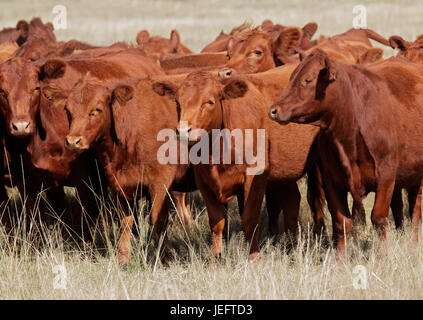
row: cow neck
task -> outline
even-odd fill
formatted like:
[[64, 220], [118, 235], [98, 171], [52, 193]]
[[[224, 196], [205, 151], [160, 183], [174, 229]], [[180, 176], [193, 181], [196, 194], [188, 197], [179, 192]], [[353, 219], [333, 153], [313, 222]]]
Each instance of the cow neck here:
[[336, 94], [331, 96], [323, 101], [325, 110], [327, 110], [322, 119], [324, 132], [332, 141], [337, 150], [341, 165], [347, 176], [349, 188], [355, 200], [362, 200], [364, 196], [364, 189], [361, 183], [361, 176], [358, 164], [357, 139], [359, 132], [358, 121], [355, 112], [354, 103], [359, 102], [357, 96], [354, 92], [350, 77], [346, 72], [339, 70], [338, 77], [332, 89]]
[[113, 138], [110, 134], [106, 134], [97, 145], [94, 146], [94, 148], [104, 169], [107, 176], [114, 175], [115, 173], [115, 168], [118, 164], [115, 160], [122, 156], [125, 151], [121, 143]]

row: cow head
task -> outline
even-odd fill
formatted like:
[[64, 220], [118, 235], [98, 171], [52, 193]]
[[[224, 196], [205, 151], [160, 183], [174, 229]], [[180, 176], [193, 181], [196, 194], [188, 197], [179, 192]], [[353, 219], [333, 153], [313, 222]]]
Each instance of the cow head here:
[[244, 96], [248, 88], [247, 84], [240, 80], [228, 80], [221, 82], [212, 75], [206, 72], [194, 72], [189, 75], [180, 86], [178, 90], [169, 83], [157, 83], [153, 84], [153, 89], [160, 95], [168, 95], [176, 100], [177, 105], [179, 109], [179, 124], [177, 129], [177, 133], [182, 136], [183, 135], [191, 141], [197, 141], [200, 137], [200, 132], [196, 129], [201, 129], [211, 133], [212, 129], [220, 129], [222, 126], [223, 116], [222, 101], [226, 99], [234, 99]]
[[323, 51], [319, 49], [314, 49], [311, 54], [307, 56], [293, 72], [288, 85], [280, 97], [269, 109], [269, 117], [274, 120], [282, 124], [287, 124], [288, 122], [316, 124], [320, 119], [324, 111], [322, 102], [330, 85], [337, 79], [337, 72], [334, 61]]
[[399, 36], [392, 36], [388, 39], [390, 44], [393, 49], [399, 49], [398, 56], [404, 57], [410, 61], [418, 63], [423, 63], [423, 35], [420, 35], [415, 42], [409, 42], [405, 40]]
[[35, 120], [39, 105], [40, 91], [40, 85], [42, 80], [60, 77], [63, 75], [66, 66], [64, 62], [56, 59], [49, 60], [40, 66], [25, 59], [20, 57], [16, 57], [9, 60], [0, 66], [0, 110], [6, 122], [6, 128], [10, 135], [17, 137], [26, 137], [30, 135], [34, 132]]
[[0, 65], [0, 109], [6, 123], [6, 128], [10, 135], [17, 137], [24, 137], [33, 133], [34, 129], [34, 120], [38, 107], [40, 91], [40, 86], [38, 74], [39, 70], [30, 62], [22, 58], [14, 58]]
[[273, 42], [271, 38], [267, 33], [256, 28], [252, 30], [243, 32], [232, 37], [227, 44], [227, 52], [229, 60], [228, 59], [227, 66], [228, 70], [224, 70], [226, 74], [221, 74], [221, 77], [227, 77], [237, 73], [241, 74], [263, 72], [276, 66], [273, 59]]
[[100, 141], [102, 137], [108, 135], [114, 128], [113, 115], [122, 109], [126, 103], [133, 98], [133, 89], [131, 86], [122, 84], [112, 87], [105, 86], [96, 80], [85, 77], [78, 82], [68, 95], [65, 108], [68, 114], [70, 122], [70, 128], [69, 133], [66, 138], [65, 145], [68, 149], [78, 153], [88, 149], [92, 145]]
[[172, 30], [169, 39], [164, 38], [159, 36], [155, 36], [151, 37], [150, 36], [147, 30], [143, 30], [138, 33], [136, 39], [139, 47], [143, 49], [147, 55], [151, 56], [160, 60], [162, 60], [168, 56], [174, 54], [178, 54], [189, 53], [180, 42], [180, 36], [178, 30]]
[[270, 20], [265, 20], [262, 24], [263, 31], [256, 29], [245, 31], [232, 37], [227, 44], [228, 58], [227, 67], [218, 74], [222, 78], [227, 78], [238, 72], [239, 74], [263, 72], [270, 69], [278, 65], [283, 65], [297, 61], [296, 55], [297, 51], [302, 45], [304, 41], [309, 41], [317, 28], [317, 24], [313, 23], [308, 24], [302, 29], [295, 27], [287, 27], [280, 25], [273, 25]]

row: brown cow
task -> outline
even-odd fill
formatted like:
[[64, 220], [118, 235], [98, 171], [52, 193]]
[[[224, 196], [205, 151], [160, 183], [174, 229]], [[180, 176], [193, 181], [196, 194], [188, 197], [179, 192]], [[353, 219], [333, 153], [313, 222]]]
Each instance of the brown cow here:
[[[391, 58], [368, 67], [344, 64], [336, 61], [320, 50], [316, 50], [301, 62], [293, 74], [289, 84], [281, 96], [269, 110], [269, 116], [282, 124], [291, 122], [315, 125], [323, 129], [319, 141], [319, 151], [327, 200], [333, 221], [333, 237], [341, 256], [345, 253], [346, 238], [351, 228], [351, 218], [347, 201], [347, 192], [351, 192], [354, 199], [359, 202], [368, 192], [375, 191], [376, 196], [371, 218], [382, 240], [386, 238], [387, 219], [394, 189], [408, 188], [420, 184], [423, 177], [423, 131], [421, 110], [423, 102], [423, 66], [395, 58]], [[413, 207], [412, 228], [416, 240], [421, 214], [419, 201], [409, 204]]]
[[[234, 164], [234, 160], [240, 149], [236, 149], [234, 141], [239, 139], [231, 136], [231, 164], [214, 164], [216, 157], [207, 151], [207, 162], [194, 165], [195, 179], [207, 206], [210, 226], [213, 233], [212, 250], [212, 257], [219, 257], [222, 251], [222, 233], [225, 222], [225, 214], [223, 205], [234, 197], [238, 197], [243, 228], [249, 241], [249, 260], [253, 259], [259, 254], [258, 239], [261, 206], [264, 195], [266, 195], [271, 230], [277, 232], [279, 211], [284, 210], [285, 227], [292, 233], [296, 232], [299, 209], [300, 194], [296, 183], [310, 168], [312, 161], [311, 147], [319, 129], [311, 127], [288, 126], [283, 133], [278, 132], [278, 128], [266, 116], [266, 103], [273, 100], [271, 92], [279, 91], [274, 87], [281, 89], [287, 81], [291, 70], [280, 70], [279, 74], [269, 72], [265, 75], [261, 74], [240, 76], [226, 82], [220, 81], [208, 72], [196, 72], [189, 75], [176, 92], [169, 83], [157, 83], [154, 88], [159, 93], [163, 92], [176, 99], [180, 112], [180, 124], [178, 128], [179, 135], [198, 142], [198, 129], [202, 129], [208, 134], [204, 137], [210, 146], [220, 142], [220, 137], [213, 137], [212, 130], [217, 129], [239, 130], [252, 129], [255, 136], [258, 129], [265, 129], [265, 136], [261, 142], [256, 138], [252, 141], [242, 138], [242, 146], [245, 150], [241, 163]], [[247, 164], [246, 155], [249, 151], [262, 157], [262, 171], [255, 174], [248, 173], [256, 164]], [[218, 159], [223, 163], [222, 144]], [[262, 143], [263, 150], [258, 149], [258, 143]]]
[[40, 18], [33, 18], [30, 23], [23, 20], [20, 20], [15, 28], [7, 28], [0, 31], [0, 43], [6, 42], [10, 41], [15, 42], [20, 46], [28, 40], [36, 38], [42, 38], [51, 41], [57, 41], [53, 32], [54, 28], [50, 22], [44, 24]]
[[388, 39], [390, 44], [393, 49], [399, 49], [397, 57], [403, 57], [408, 60], [414, 62], [419, 63], [423, 63], [423, 35], [421, 35], [413, 42], [409, 42], [405, 40], [399, 36], [392, 36]]
[[[75, 166], [75, 156], [64, 147], [63, 142], [69, 130], [69, 123], [66, 112], [62, 109], [53, 107], [59, 103], [66, 91], [71, 89], [81, 76], [88, 72], [105, 82], [132, 76], [139, 76], [163, 72], [153, 59], [147, 58], [141, 49], [129, 49], [124, 52], [115, 52], [99, 57], [73, 56], [68, 59], [51, 59], [39, 66], [23, 58], [13, 58], [0, 66], [1, 88], [0, 106], [5, 118], [8, 141], [6, 147], [12, 157], [11, 162], [12, 176], [21, 193], [24, 189], [23, 180], [21, 176], [20, 155], [23, 155], [25, 176], [36, 175], [31, 181], [31, 193], [27, 194], [34, 201], [42, 181], [45, 187], [49, 185], [60, 186], [65, 182], [78, 187], [81, 194], [86, 187], [84, 180], [92, 167], [91, 173], [96, 173], [95, 163], [87, 165], [86, 161], [94, 162], [85, 156], [81, 162]], [[12, 137], [29, 137], [31, 141], [23, 140], [17, 141]], [[75, 168], [77, 173], [71, 181], [66, 182]], [[88, 196], [93, 197], [88, 189]], [[83, 174], [79, 172], [88, 169]]]
[[168, 58], [192, 53], [191, 50], [181, 43], [180, 38], [179, 32], [176, 30], [172, 30], [170, 36], [170, 40], [159, 36], [150, 36], [148, 30], [141, 30], [137, 35], [136, 39], [138, 46], [146, 52], [146, 54], [159, 60], [162, 60]]
[[[294, 55], [296, 51], [303, 51], [300, 47], [303, 32], [299, 28], [291, 27], [287, 27], [282, 30], [278, 39], [278, 44], [274, 45], [274, 40], [265, 32], [255, 29], [241, 33], [237, 36], [232, 38], [228, 44], [228, 52], [229, 60], [227, 64], [227, 69], [222, 70], [221, 77], [228, 77], [235, 73], [252, 73], [265, 71], [277, 65], [298, 62], [298, 58]], [[339, 61], [351, 63], [369, 64], [381, 59], [383, 54], [382, 49], [372, 47], [367, 37], [371, 38], [386, 44], [388, 41], [369, 29], [362, 29], [325, 39], [318, 42], [317, 46]]]
[[[77, 50], [82, 50], [93, 49], [97, 47], [95, 47], [75, 40], [71, 40], [67, 42], [57, 42], [42, 38], [36, 38], [30, 40], [26, 42], [16, 51], [15, 56], [18, 57], [22, 57], [31, 61], [35, 61], [41, 58], [44, 58], [56, 56], [64, 56], [69, 55], [73, 53]], [[106, 51], [110, 53], [110, 50]]]
[[[75, 86], [69, 94], [66, 104], [66, 109], [69, 113], [71, 121], [70, 130], [66, 140], [62, 142], [70, 150], [77, 154], [91, 147], [95, 149], [102, 168], [104, 168], [109, 186], [118, 198], [131, 199], [140, 195], [138, 191], [142, 186], [143, 194], [148, 194], [152, 202], [151, 217], [151, 223], [154, 228], [154, 234], [158, 238], [162, 235], [167, 223], [168, 217], [169, 200], [167, 196], [168, 190], [179, 183], [178, 191], [186, 192], [194, 189], [181, 180], [189, 165], [162, 164], [157, 161], [158, 150], [164, 142], [158, 141], [158, 133], [163, 129], [175, 130], [178, 119], [177, 110], [172, 99], [157, 95], [152, 88], [154, 81], [150, 79], [137, 79], [129, 80], [125, 83], [107, 86], [97, 81], [88, 79]], [[130, 243], [129, 238], [134, 218], [125, 208], [122, 223], [122, 231], [118, 251], [118, 261], [123, 264], [130, 260]], [[158, 78], [173, 82], [180, 83], [186, 75], [176, 75]]]

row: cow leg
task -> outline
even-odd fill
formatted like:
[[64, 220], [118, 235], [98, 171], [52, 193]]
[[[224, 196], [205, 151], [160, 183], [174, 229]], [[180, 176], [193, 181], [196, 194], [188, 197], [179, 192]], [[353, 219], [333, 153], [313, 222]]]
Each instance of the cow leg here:
[[266, 208], [268, 213], [269, 219], [269, 229], [271, 237], [280, 233], [279, 226], [279, 216], [283, 206], [281, 198], [285, 196], [278, 187], [274, 184], [268, 184], [266, 188], [265, 194], [266, 200]]
[[412, 238], [415, 243], [418, 243], [418, 238], [419, 228], [421, 217], [421, 208], [422, 194], [423, 184], [421, 183], [420, 185], [414, 186], [408, 190], [409, 211], [410, 217], [411, 215], [412, 231]]
[[266, 187], [266, 174], [261, 174], [263, 175], [248, 176], [244, 185], [244, 193], [245, 197], [244, 206], [244, 210], [241, 218], [243, 229], [247, 237], [249, 244], [249, 255], [248, 259], [251, 261], [258, 257], [259, 257], [259, 245], [258, 245], [260, 221], [260, 211], [263, 200]]
[[189, 205], [186, 205], [185, 200], [186, 193], [182, 192], [172, 191], [170, 193], [174, 202], [175, 207], [176, 209], [177, 215], [181, 221], [184, 221], [185, 225], [189, 228], [190, 228], [192, 224], [192, 220], [191, 213]]
[[220, 259], [222, 254], [223, 248], [223, 232], [225, 225], [225, 210], [224, 206], [220, 203], [214, 192], [210, 189], [206, 183], [204, 183], [196, 174], [196, 183], [198, 187], [206, 205], [209, 221], [210, 228], [212, 232], [212, 248], [211, 252], [210, 263], [212, 263], [216, 259]]
[[353, 224], [355, 225], [362, 226], [366, 226], [366, 213], [362, 202], [360, 201], [353, 200], [352, 212]]
[[372, 222], [378, 232], [380, 238], [383, 242], [386, 238], [386, 228], [388, 224], [389, 210], [394, 188], [395, 180], [391, 179], [392, 180], [386, 180], [378, 185], [376, 192], [375, 201], [371, 216]]
[[164, 254], [167, 249], [167, 236], [165, 232], [168, 220], [169, 208], [169, 199], [167, 195], [167, 191], [171, 183], [167, 183], [168, 188], [165, 188], [166, 184], [156, 183], [150, 187], [150, 195], [152, 203], [152, 206], [150, 218], [150, 223], [153, 227], [153, 234], [158, 243], [161, 241], [160, 251], [159, 255], [163, 262], [165, 262], [165, 258]]
[[280, 197], [283, 199], [283, 203], [282, 210], [283, 208], [285, 231], [286, 231], [293, 235], [297, 234], [299, 212], [301, 199], [301, 195], [296, 182], [289, 183], [283, 188], [284, 196]]
[[325, 234], [326, 230], [324, 219], [324, 205], [325, 197], [324, 192], [322, 188], [322, 178], [318, 164], [316, 162], [307, 174], [307, 199], [310, 209], [311, 209], [314, 222], [314, 233], [318, 235]]
[[0, 221], [2, 224], [5, 230], [6, 235], [7, 235], [11, 232], [12, 228], [12, 223], [11, 218], [7, 209], [7, 206], [9, 199], [3, 183], [0, 187]]
[[334, 243], [337, 248], [337, 252], [338, 256], [342, 258], [346, 258], [346, 243], [347, 237], [351, 230], [352, 224], [352, 218], [349, 210], [347, 197], [348, 193], [334, 186], [334, 185], [330, 178], [324, 176], [324, 182], [326, 198], [327, 198], [328, 208], [330, 212], [332, 217], [333, 239]]
[[283, 210], [284, 223], [286, 231], [296, 235], [301, 196], [296, 181], [288, 183], [267, 185], [266, 190], [266, 204], [269, 217], [269, 229], [272, 235], [279, 234], [279, 216], [281, 211]]
[[398, 229], [402, 227], [403, 225], [403, 204], [401, 188], [395, 188], [393, 192], [392, 197], [391, 204], [390, 204], [392, 211], [396, 228]]
[[132, 228], [134, 223], [134, 219], [133, 215], [125, 215], [121, 220], [121, 228], [118, 246], [117, 255], [117, 260], [119, 264], [125, 264], [129, 263], [130, 259], [131, 251], [131, 240]]

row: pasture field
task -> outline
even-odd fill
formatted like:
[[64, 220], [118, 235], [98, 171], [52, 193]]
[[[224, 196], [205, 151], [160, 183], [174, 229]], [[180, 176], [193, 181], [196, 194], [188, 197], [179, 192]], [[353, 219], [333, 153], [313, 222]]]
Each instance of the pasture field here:
[[[114, 259], [116, 226], [109, 218], [117, 214], [116, 209], [99, 208], [107, 223], [94, 231], [97, 237], [96, 245], [82, 248], [74, 242], [60, 222], [45, 228], [44, 245], [39, 248], [32, 247], [25, 232], [17, 229], [14, 244], [4, 242], [4, 233], [0, 229], [0, 299], [396, 299], [423, 299], [423, 241], [412, 243], [410, 222], [407, 218], [403, 232], [394, 230], [391, 221], [386, 248], [381, 248], [376, 233], [370, 225], [369, 215], [373, 204], [373, 193], [364, 201], [367, 214], [368, 228], [354, 229], [348, 243], [348, 260], [339, 261], [326, 238], [314, 238], [311, 232], [311, 216], [306, 200], [306, 183], [301, 181], [302, 197], [300, 219], [300, 233], [294, 244], [288, 237], [269, 239], [267, 231], [267, 214], [263, 205], [260, 237], [262, 260], [253, 264], [247, 262], [247, 245], [242, 232], [236, 202], [231, 202], [228, 208], [228, 222], [225, 233], [223, 258], [211, 267], [208, 261], [210, 252], [211, 238], [205, 206], [197, 193], [189, 197], [195, 225], [188, 231], [172, 213], [167, 231], [170, 250], [167, 266], [157, 261], [157, 244], [153, 243], [148, 225], [148, 211], [142, 206], [137, 214], [141, 216], [137, 234], [133, 239], [133, 260], [123, 269]], [[55, 5], [64, 5], [67, 10], [67, 29], [54, 31], [58, 40], [76, 39], [103, 46], [118, 41], [134, 42], [138, 30], [147, 29], [151, 33], [168, 37], [173, 27], [179, 30], [182, 42], [196, 52], [214, 39], [222, 29], [227, 32], [247, 20], [257, 25], [267, 18], [282, 24], [301, 26], [310, 21], [318, 22], [319, 28], [316, 35], [330, 35], [342, 32], [352, 27], [353, 7], [360, 4], [367, 8], [367, 26], [386, 37], [396, 34], [413, 41], [423, 30], [423, 7], [421, 0], [351, 1], [324, 0], [320, 1], [304, 0], [292, 1], [278, 0], [244, 1], [144, 0], [140, 1], [22, 0], [0, 0], [0, 28], [14, 26], [18, 20], [39, 16], [45, 21], [52, 21], [55, 15], [52, 10]], [[394, 54], [393, 50], [384, 48], [386, 58]], [[330, 234], [331, 222], [327, 215], [326, 223]], [[72, 199], [72, 189], [67, 193]], [[58, 214], [52, 207], [52, 215]]]

